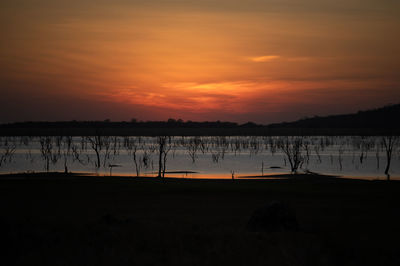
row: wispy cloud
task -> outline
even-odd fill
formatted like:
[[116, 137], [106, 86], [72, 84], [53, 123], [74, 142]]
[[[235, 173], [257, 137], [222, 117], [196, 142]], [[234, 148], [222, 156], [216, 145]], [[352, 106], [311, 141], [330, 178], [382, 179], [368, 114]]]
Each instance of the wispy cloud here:
[[264, 55], [266, 56], [252, 57], [250, 59], [251, 61], [256, 62], [267, 62], [275, 60], [281, 57], [277, 55]]

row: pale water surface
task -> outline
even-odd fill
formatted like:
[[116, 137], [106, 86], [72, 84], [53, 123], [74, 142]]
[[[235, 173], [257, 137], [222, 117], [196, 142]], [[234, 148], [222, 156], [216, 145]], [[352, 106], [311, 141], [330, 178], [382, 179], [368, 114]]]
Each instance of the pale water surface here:
[[[385, 149], [382, 143], [382, 137], [281, 137], [233, 137], [173, 137], [167, 140], [167, 147], [166, 176], [173, 176], [185, 178], [228, 178], [252, 175], [269, 175], [279, 173], [290, 173], [290, 166], [287, 157], [279, 146], [286, 141], [292, 143], [300, 138], [302, 144], [300, 149], [302, 162], [299, 172], [311, 171], [316, 173], [368, 179], [385, 179], [386, 156]], [[96, 168], [96, 154], [89, 139], [85, 137], [75, 137], [71, 138], [61, 137], [1, 137], [1, 156], [4, 156], [7, 150], [11, 151], [11, 156], [6, 156], [0, 168], [0, 173], [33, 172], [46, 171], [46, 155], [49, 159], [49, 171], [64, 171], [66, 164], [68, 171], [95, 173], [101, 175], [110, 175], [110, 165], [118, 165], [112, 168], [112, 175], [136, 175], [136, 167], [134, 161], [134, 152], [136, 148], [136, 160], [142, 176], [155, 176], [158, 171], [158, 160], [159, 150], [158, 137], [102, 137], [100, 154], [101, 166]], [[390, 172], [392, 179], [400, 179], [400, 150], [398, 145], [394, 147]], [[197, 173], [184, 173], [187, 171]]]

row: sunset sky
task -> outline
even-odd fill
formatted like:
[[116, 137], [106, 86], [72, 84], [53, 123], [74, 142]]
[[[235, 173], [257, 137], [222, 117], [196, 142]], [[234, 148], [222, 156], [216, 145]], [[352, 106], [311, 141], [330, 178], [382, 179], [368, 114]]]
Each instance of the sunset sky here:
[[400, 0], [394, 0], [213, 0], [99, 0], [95, 1], [83, 0], [1, 0], [0, 5], [0, 28], [0, 122], [39, 120], [98, 120], [129, 121], [132, 117], [141, 120], [165, 120], [171, 117], [197, 121], [214, 120], [267, 123], [294, 120], [307, 116], [347, 113], [400, 102]]

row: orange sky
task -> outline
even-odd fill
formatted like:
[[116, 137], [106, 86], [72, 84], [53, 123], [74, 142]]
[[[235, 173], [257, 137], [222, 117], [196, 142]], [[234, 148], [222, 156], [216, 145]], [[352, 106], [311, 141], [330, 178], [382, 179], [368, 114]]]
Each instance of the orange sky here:
[[351, 0], [327, 1], [307, 0], [303, 1], [287, 0], [241, 1], [237, 0], [197, 1], [162, 0], [134, 1], [123, 0], [105, 1], [3, 0], [0, 4], [1, 37], [0, 42], [0, 89], [2, 93], [0, 100], [0, 122], [35, 120], [102, 120], [108, 118], [112, 120], [157, 120], [172, 117], [187, 120], [227, 120], [241, 122], [251, 121], [265, 123], [296, 119], [308, 116], [350, 112], [400, 102], [400, 3], [396, 0]]

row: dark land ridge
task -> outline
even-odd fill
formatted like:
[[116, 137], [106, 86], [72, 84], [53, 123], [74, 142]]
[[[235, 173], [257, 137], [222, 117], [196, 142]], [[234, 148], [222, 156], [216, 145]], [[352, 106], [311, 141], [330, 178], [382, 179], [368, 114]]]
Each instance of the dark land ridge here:
[[5, 136], [19, 136], [23, 135], [32, 136], [41, 136], [62, 135], [77, 136], [100, 135], [133, 136], [157, 136], [161, 135], [180, 136], [215, 136], [246, 135], [262, 136], [265, 135], [400, 135], [400, 125], [399, 121], [400, 113], [400, 104], [395, 104], [372, 110], [362, 111], [352, 114], [334, 115], [321, 117], [317, 116], [310, 118], [305, 118], [297, 121], [278, 123], [267, 125], [263, 125], [250, 122], [242, 124], [231, 122], [200, 122], [186, 121], [171, 119], [167, 121], [149, 121], [113, 122], [108, 120], [102, 121], [71, 121], [49, 122], [21, 122], [4, 124], [0, 125], [0, 135]]

